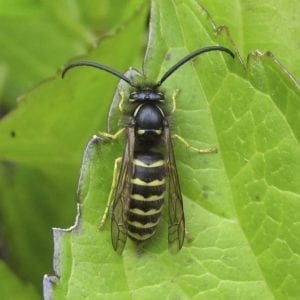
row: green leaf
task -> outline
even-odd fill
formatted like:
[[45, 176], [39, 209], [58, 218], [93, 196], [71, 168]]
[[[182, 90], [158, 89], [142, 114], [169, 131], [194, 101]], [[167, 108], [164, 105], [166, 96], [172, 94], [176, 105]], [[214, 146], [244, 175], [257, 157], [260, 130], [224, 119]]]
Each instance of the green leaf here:
[[4, 262], [0, 260], [0, 279], [1, 277], [0, 283], [1, 297], [4, 299], [10, 300], [11, 299], [16, 300], [20, 299], [21, 300], [26, 300], [26, 299], [30, 300], [39, 299], [38, 293], [36, 292], [32, 286], [28, 285], [26, 285], [19, 280], [19, 278], [14, 275], [5, 264]]
[[226, 24], [230, 31], [230, 33], [242, 56], [246, 58], [249, 52], [259, 49], [261, 51], [271, 51], [281, 62], [296, 78], [300, 79], [300, 64], [298, 35], [300, 35], [300, 30], [298, 17], [300, 9], [300, 4], [298, 0], [282, 1], [270, 0], [258, 1], [250, 1], [246, 0], [236, 1], [220, 1], [202, 0], [201, 3], [210, 13], [214, 17], [214, 21], [220, 24]]
[[[194, 240], [190, 243], [186, 242], [183, 248], [176, 256], [170, 255], [167, 249], [167, 223], [163, 220], [159, 233], [145, 246], [143, 255], [138, 255], [134, 244], [129, 240], [121, 257], [114, 253], [110, 243], [110, 229], [108, 224], [103, 232], [98, 233], [97, 228], [110, 191], [114, 161], [122, 152], [123, 141], [119, 140], [110, 145], [90, 144], [87, 158], [83, 165], [80, 187], [81, 212], [78, 223], [68, 231], [55, 229], [55, 271], [59, 278], [52, 291], [56, 299], [70, 298], [117, 299], [192, 299], [275, 299], [295, 298], [300, 292], [299, 256], [300, 246], [298, 238], [300, 213], [299, 190], [299, 88], [293, 78], [269, 53], [250, 55], [247, 68], [237, 59], [233, 60], [223, 54], [217, 53], [206, 54], [177, 71], [163, 86], [169, 100], [173, 91], [180, 88], [174, 120], [173, 132], [181, 135], [196, 147], [218, 146], [219, 153], [206, 156], [188, 152], [180, 143], [175, 145], [178, 170], [183, 194], [187, 227]], [[225, 30], [218, 35], [212, 26], [205, 11], [193, 1], [152, 1], [150, 36], [144, 69], [148, 78], [155, 80], [167, 69], [185, 55], [200, 46], [217, 44], [232, 47]], [[51, 283], [47, 277], [44, 284]], [[47, 296], [51, 288], [44, 291]]]

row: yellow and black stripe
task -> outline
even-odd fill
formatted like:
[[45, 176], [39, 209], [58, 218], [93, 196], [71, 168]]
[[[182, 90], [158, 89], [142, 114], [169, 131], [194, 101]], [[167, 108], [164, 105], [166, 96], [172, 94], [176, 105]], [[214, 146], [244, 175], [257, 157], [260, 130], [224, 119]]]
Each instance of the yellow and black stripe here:
[[134, 241], [143, 241], [151, 237], [155, 232], [160, 220], [162, 206], [163, 206], [165, 190], [166, 190], [165, 177], [166, 176], [164, 158], [162, 154], [154, 151], [150, 151], [146, 152], [136, 152], [134, 156], [133, 165], [133, 176], [131, 180], [132, 186], [127, 222], [128, 230], [128, 234]]

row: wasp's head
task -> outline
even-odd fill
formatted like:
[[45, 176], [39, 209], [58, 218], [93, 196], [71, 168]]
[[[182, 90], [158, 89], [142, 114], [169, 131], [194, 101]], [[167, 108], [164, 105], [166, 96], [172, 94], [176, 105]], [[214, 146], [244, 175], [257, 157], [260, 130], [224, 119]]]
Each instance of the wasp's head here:
[[130, 93], [129, 97], [129, 101], [132, 102], [164, 102], [164, 94], [155, 87], [147, 86], [148, 87], [138, 88], [134, 91]]

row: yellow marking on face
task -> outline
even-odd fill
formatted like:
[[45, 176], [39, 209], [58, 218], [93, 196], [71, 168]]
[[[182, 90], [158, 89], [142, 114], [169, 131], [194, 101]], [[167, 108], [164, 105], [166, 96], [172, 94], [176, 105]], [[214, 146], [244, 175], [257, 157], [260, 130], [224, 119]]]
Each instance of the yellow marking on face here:
[[140, 160], [136, 159], [133, 160], [134, 165], [148, 168], [152, 168], [159, 167], [164, 165], [164, 160], [159, 160], [151, 164], [149, 164], [149, 165]]
[[142, 241], [145, 240], [149, 239], [155, 232], [143, 235], [137, 234], [138, 233], [133, 233], [129, 231], [128, 230], [128, 235], [134, 238], [134, 239]]
[[133, 178], [135, 179], [131, 179], [131, 183], [136, 185], [143, 186], [147, 186], [152, 187], [159, 186], [165, 184], [165, 178], [164, 178], [161, 180], [154, 180], [150, 182], [145, 182], [138, 178]]
[[160, 200], [164, 198], [165, 192], [164, 192], [160, 195], [152, 195], [148, 197], [145, 197], [139, 194], [131, 194], [130, 198], [135, 199], [133, 200], [144, 201], [153, 201]]
[[159, 225], [157, 224], [161, 221], [160, 220], [159, 218], [158, 221], [154, 223], [151, 222], [144, 224], [141, 223], [136, 221], [127, 221], [127, 223], [136, 227], [136, 228], [140, 228], [145, 229], [153, 227], [157, 225]]
[[161, 212], [162, 208], [162, 207], [158, 209], [153, 209], [146, 211], [146, 212], [142, 210], [137, 208], [129, 209], [129, 212], [140, 215], [141, 216], [149, 216], [157, 214]]

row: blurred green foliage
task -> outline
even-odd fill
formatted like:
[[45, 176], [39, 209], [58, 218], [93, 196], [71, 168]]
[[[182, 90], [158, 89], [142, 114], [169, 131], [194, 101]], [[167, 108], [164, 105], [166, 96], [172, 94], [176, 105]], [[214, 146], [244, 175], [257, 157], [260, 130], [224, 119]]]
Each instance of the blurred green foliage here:
[[130, 18], [133, 12], [143, 1], [136, 0], [116, 1], [118, 0], [84, 1], [79, 0], [58, 2], [50, 0], [37, 1], [33, 0], [20, 1], [0, 0], [0, 19], [1, 23], [0, 38], [1, 51], [0, 72], [0, 110], [3, 114], [15, 106], [17, 97], [37, 83], [53, 75], [57, 69], [73, 57], [83, 55], [96, 45], [102, 35], [111, 33], [120, 25]]

